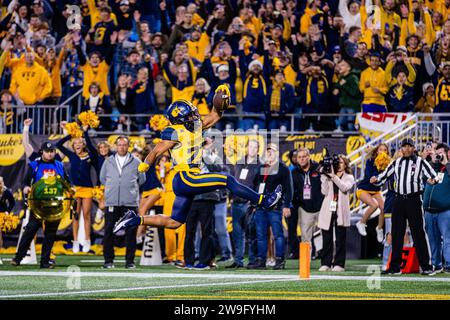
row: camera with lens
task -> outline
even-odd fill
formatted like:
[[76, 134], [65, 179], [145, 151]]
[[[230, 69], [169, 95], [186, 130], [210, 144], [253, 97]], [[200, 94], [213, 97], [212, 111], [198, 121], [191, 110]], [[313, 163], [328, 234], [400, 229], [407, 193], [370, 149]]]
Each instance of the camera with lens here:
[[325, 148], [325, 155], [323, 159], [320, 163], [321, 167], [323, 168], [322, 171], [325, 174], [329, 174], [332, 172], [332, 168], [335, 173], [338, 171], [340, 162], [339, 156], [335, 154], [334, 155], [330, 155], [327, 148]]

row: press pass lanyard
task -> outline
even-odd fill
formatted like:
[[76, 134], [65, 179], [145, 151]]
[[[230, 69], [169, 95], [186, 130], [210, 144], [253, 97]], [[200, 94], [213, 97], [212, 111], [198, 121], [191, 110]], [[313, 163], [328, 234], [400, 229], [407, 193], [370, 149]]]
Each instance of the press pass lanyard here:
[[269, 171], [269, 166], [267, 165], [265, 165], [264, 173], [263, 177], [263, 181], [264, 182], [260, 183], [258, 192], [259, 194], [263, 194], [265, 190], [266, 181], [268, 177]]
[[303, 199], [306, 200], [310, 200], [311, 198], [311, 184], [309, 174], [309, 170], [307, 173], [306, 171], [305, 177], [303, 189]]

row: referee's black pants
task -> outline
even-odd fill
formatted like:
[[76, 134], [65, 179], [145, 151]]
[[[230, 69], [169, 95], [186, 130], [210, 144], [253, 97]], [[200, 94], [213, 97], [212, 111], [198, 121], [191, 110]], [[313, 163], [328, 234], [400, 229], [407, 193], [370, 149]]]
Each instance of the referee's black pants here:
[[390, 265], [390, 269], [397, 271], [399, 271], [401, 267], [403, 244], [406, 227], [408, 221], [411, 232], [418, 257], [420, 265], [423, 271], [432, 269], [430, 261], [429, 247], [424, 228], [423, 212], [421, 195], [417, 194], [409, 198], [405, 198], [399, 195], [395, 196], [393, 203], [392, 224], [392, 256]]
[[[136, 207], [115, 206], [113, 207], [107, 207], [107, 211], [105, 215], [105, 223], [103, 243], [103, 252], [105, 263], [113, 263], [115, 257], [114, 250], [114, 241], [115, 235], [113, 234], [113, 230], [116, 222], [129, 210], [137, 211]], [[137, 227], [133, 227], [125, 230], [126, 257], [126, 264], [134, 263], [135, 255], [137, 244], [136, 238], [137, 232]]]
[[26, 226], [18, 247], [17, 252], [15, 256], [15, 260], [19, 262], [26, 256], [27, 252], [30, 247], [32, 241], [40, 228], [44, 225], [44, 237], [42, 241], [42, 247], [41, 258], [40, 262], [41, 266], [49, 263], [52, 248], [54, 244], [59, 224], [61, 220], [53, 221], [44, 221], [37, 219], [31, 212], [30, 215], [29, 220]]

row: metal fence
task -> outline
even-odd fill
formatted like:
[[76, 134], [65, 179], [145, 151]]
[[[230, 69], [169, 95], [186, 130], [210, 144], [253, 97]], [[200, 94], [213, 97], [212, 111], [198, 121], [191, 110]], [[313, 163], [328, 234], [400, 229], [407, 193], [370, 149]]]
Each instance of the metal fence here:
[[59, 125], [61, 121], [68, 121], [70, 118], [69, 107], [66, 105], [34, 105], [32, 106], [13, 106], [1, 111], [0, 122], [0, 134], [13, 133], [21, 133], [23, 128], [23, 123], [25, 119], [31, 118], [33, 121], [30, 130], [31, 134], [48, 135], [62, 133], [62, 130]]
[[[439, 114], [417, 113], [405, 118], [405, 121], [395, 126], [389, 131], [384, 133], [348, 155], [348, 157], [351, 161], [351, 167], [357, 184], [364, 178], [364, 174], [366, 161], [370, 152], [373, 148], [381, 143], [385, 143], [392, 153], [400, 148], [401, 142], [404, 138], [412, 138], [416, 146], [416, 150], [420, 152], [429, 142], [443, 142], [448, 144], [450, 141], [450, 114], [441, 113]], [[352, 214], [360, 214], [365, 210], [366, 206], [356, 200], [356, 186], [352, 203], [353, 205]], [[378, 211], [371, 216], [376, 216]]]

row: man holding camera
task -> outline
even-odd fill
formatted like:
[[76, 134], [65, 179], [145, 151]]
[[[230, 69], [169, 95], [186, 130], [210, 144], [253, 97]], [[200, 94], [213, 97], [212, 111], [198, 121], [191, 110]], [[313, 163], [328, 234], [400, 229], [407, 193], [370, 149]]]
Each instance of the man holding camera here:
[[[432, 151], [432, 165], [438, 176], [440, 183], [433, 185], [426, 185], [424, 195], [425, 223], [426, 232], [430, 243], [432, 258], [432, 262], [435, 272], [439, 273], [443, 271], [450, 273], [450, 197], [447, 196], [450, 194], [450, 164], [448, 160], [449, 148], [447, 144], [438, 144], [434, 153]], [[445, 265], [443, 266], [442, 255], [444, 258]]]
[[427, 182], [432, 185], [436, 183], [437, 174], [428, 162], [420, 157], [415, 155], [415, 147], [412, 139], [407, 138], [402, 141], [401, 146], [402, 156], [393, 162], [379, 175], [371, 178], [370, 182], [378, 186], [382, 186], [390, 176], [394, 175], [395, 197], [393, 201], [392, 224], [392, 256], [389, 269], [383, 272], [383, 274], [392, 274], [397, 275], [401, 274], [401, 266], [403, 246], [403, 242], [407, 221], [410, 227], [422, 272], [421, 275], [434, 275], [433, 267], [430, 263], [430, 256], [428, 242], [424, 230], [422, 194], [424, 189], [423, 182], [423, 178], [427, 177]]

